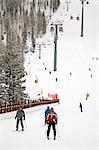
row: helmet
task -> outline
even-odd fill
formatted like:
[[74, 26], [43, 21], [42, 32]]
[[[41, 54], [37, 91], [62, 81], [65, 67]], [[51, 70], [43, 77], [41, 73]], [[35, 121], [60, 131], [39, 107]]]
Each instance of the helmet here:
[[51, 112], [54, 112], [54, 108], [51, 108]]
[[49, 106], [47, 106], [47, 109], [49, 109]]

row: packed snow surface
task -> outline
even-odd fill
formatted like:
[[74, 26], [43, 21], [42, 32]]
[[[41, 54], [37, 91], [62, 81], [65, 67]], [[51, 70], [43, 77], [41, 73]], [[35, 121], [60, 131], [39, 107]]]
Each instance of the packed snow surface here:
[[[38, 106], [34, 108], [25, 109], [26, 119], [24, 123], [25, 131], [21, 132], [15, 132], [16, 125], [16, 121], [14, 118], [17, 111], [5, 114], [0, 114], [0, 150], [99, 150], [99, 136], [98, 103], [98, 65], [99, 29], [99, 1], [90, 1], [88, 6], [85, 1], [84, 10], [84, 36], [82, 37], [80, 36], [81, 20], [81, 2], [77, 0], [76, 1], [72, 0], [69, 6], [69, 10], [67, 13], [66, 8], [67, 6], [65, 1], [61, 0], [61, 3], [58, 9], [54, 14], [51, 19], [47, 27], [47, 32], [45, 36], [36, 40], [38, 41], [36, 42], [41, 43], [41, 59], [39, 59], [39, 51], [37, 46], [35, 53], [28, 52], [25, 56], [25, 62], [24, 64], [28, 75], [26, 75], [26, 91], [29, 95], [31, 100], [34, 99], [39, 99], [38, 94], [42, 91], [43, 96], [46, 98], [48, 97], [48, 93], [57, 93], [60, 100], [60, 104], [53, 104], [49, 107], [54, 107], [55, 111], [58, 115], [58, 123], [56, 126], [57, 135], [56, 140], [53, 140], [53, 134], [52, 129], [50, 135], [50, 140], [47, 140], [46, 135], [47, 126], [43, 126], [44, 122], [44, 112], [47, 106]], [[53, 71], [54, 63], [54, 34], [50, 32], [50, 24], [53, 22], [62, 22], [63, 26], [63, 32], [58, 32], [57, 49], [57, 71]], [[81, 112], [79, 105], [81, 101], [83, 112]], [[80, 16], [80, 20], [76, 20], [76, 16]], [[88, 99], [86, 101], [86, 94], [89, 93]], [[69, 20], [71, 15], [73, 16], [73, 20]], [[35, 83], [35, 79], [38, 79], [38, 83]], [[49, 73], [51, 70], [51, 74]]]

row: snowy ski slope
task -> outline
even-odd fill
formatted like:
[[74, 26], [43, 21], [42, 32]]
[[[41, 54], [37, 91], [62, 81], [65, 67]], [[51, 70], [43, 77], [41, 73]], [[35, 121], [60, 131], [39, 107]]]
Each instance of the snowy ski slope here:
[[[44, 112], [47, 106], [40, 106], [33, 108], [25, 109], [26, 115], [26, 121], [24, 122], [25, 130], [24, 132], [14, 132], [16, 124], [16, 120], [14, 118], [16, 112], [9, 113], [0, 115], [0, 150], [99, 150], [99, 135], [98, 102], [98, 58], [99, 22], [99, 1], [90, 1], [89, 5], [85, 4], [84, 19], [84, 38], [80, 37], [81, 15], [81, 1], [77, 0], [76, 1], [72, 0], [69, 6], [69, 12], [66, 11], [66, 5], [65, 0], [61, 0], [61, 5], [53, 16], [47, 28], [48, 30], [45, 36], [41, 39], [37, 39], [38, 44], [44, 42], [46, 46], [42, 45], [41, 55], [41, 59], [39, 59], [39, 54], [38, 47], [35, 53], [31, 53], [26, 54], [25, 59], [25, 66], [28, 73], [26, 77], [26, 84], [27, 88], [26, 90], [29, 94], [31, 99], [36, 98], [38, 93], [40, 93], [42, 88], [44, 96], [46, 98], [48, 93], [58, 93], [60, 100], [60, 104], [54, 104], [50, 106], [53, 106], [58, 115], [58, 122], [57, 137], [55, 141], [53, 139], [53, 133], [51, 130], [50, 136], [51, 140], [47, 140], [46, 135], [46, 126], [43, 126], [44, 122]], [[53, 72], [54, 45], [53, 41], [54, 39], [54, 35], [50, 33], [50, 23], [54, 21], [63, 21], [63, 28], [64, 32], [58, 34], [57, 57], [57, 71]], [[79, 106], [81, 101], [83, 107], [83, 111], [81, 114]], [[89, 93], [90, 97], [86, 101], [86, 93]], [[70, 21], [70, 17], [71, 13], [75, 19], [71, 20]], [[38, 79], [38, 85], [34, 82], [37, 77]], [[80, 19], [78, 22], [76, 18], [79, 14]], [[55, 80], [57, 76], [58, 81]], [[44, 70], [46, 66], [47, 70]], [[71, 71], [72, 75], [69, 75]], [[48, 72], [51, 71], [51, 74]]]

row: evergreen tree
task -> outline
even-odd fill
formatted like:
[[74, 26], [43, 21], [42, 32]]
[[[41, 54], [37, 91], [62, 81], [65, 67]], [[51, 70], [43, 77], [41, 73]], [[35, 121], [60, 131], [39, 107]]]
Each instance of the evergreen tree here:
[[1, 43], [0, 48], [0, 105], [4, 102], [8, 100], [7, 98], [7, 94], [6, 91], [7, 87], [5, 81], [5, 77], [3, 68], [4, 64], [2, 63], [4, 63], [2, 57], [3, 59], [4, 51], [4, 47]]
[[46, 22], [45, 17], [45, 13], [43, 11], [42, 16], [42, 34], [45, 34], [46, 32]]
[[3, 10], [3, 0], [1, 0], [1, 10]]
[[54, 8], [53, 7], [53, 2], [54, 1], [50, 0], [50, 9]]
[[32, 2], [33, 6], [33, 10], [34, 9], [36, 4], [36, 0], [33, 0], [33, 4]]
[[29, 15], [30, 20], [30, 24], [31, 32], [31, 38], [33, 50], [34, 53], [35, 45], [35, 40], [34, 35], [35, 33], [34, 32], [35, 20], [33, 8], [32, 6], [34, 5], [32, 3], [30, 11], [30, 17]]
[[41, 24], [42, 22], [42, 14], [40, 9], [39, 7], [37, 14], [37, 21], [36, 19], [37, 26], [37, 38], [42, 28]]
[[[21, 41], [16, 38], [15, 32], [13, 32], [13, 28], [11, 29], [9, 25], [9, 23], [8, 21], [6, 30], [7, 34], [7, 43], [5, 48], [4, 55], [2, 57], [3, 64], [2, 69], [4, 76], [5, 85], [6, 89], [6, 95], [8, 102], [18, 102], [18, 101], [20, 102], [25, 100], [25, 96], [24, 92], [25, 88], [26, 87], [22, 86], [22, 83], [26, 81], [21, 79], [25, 76], [24, 72], [24, 68], [22, 62], [22, 52], [21, 50], [22, 46], [20, 42]], [[2, 87], [2, 84], [1, 85]]]
[[34, 51], [36, 44], [35, 46], [35, 41], [33, 28], [32, 26], [31, 37], [33, 50], [34, 53]]
[[57, 11], [57, 9], [60, 4], [60, 0], [53, 0], [53, 11], [54, 13], [56, 9]]
[[23, 44], [23, 48], [25, 48], [27, 40], [27, 26], [25, 22], [24, 23], [23, 32], [22, 32]]

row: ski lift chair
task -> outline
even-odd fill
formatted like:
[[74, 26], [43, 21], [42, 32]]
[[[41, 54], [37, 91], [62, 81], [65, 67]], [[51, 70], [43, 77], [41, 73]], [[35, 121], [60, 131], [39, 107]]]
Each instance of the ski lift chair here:
[[27, 49], [25, 52], [25, 54], [29, 52]]
[[54, 32], [54, 28], [53, 25], [50, 29], [51, 32]]
[[63, 27], [61, 25], [59, 28], [60, 33], [61, 32], [63, 32]]
[[87, 1], [86, 4], [89, 4], [89, 1]]
[[71, 20], [73, 20], [73, 16], [71, 14], [70, 19]]
[[76, 20], [78, 20], [79, 22], [80, 19], [78, 15], [76, 18]]

